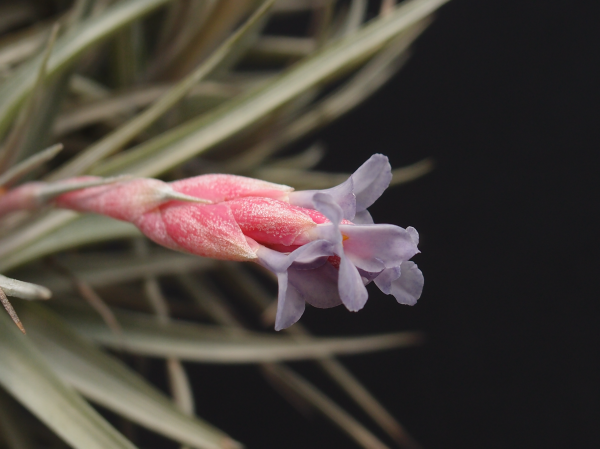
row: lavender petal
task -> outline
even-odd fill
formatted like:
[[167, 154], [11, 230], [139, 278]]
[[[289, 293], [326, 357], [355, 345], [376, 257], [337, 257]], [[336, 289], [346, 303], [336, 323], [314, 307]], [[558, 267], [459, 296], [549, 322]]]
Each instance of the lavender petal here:
[[363, 280], [363, 283], [366, 285], [375, 280], [384, 270], [372, 272], [366, 271], [362, 269], [358, 268], [357, 268], [360, 275]]
[[419, 235], [417, 231], [414, 227], [410, 226], [406, 228], [406, 230], [409, 234], [415, 245], [418, 245], [419, 241]]
[[336, 226], [342, 221], [343, 217], [343, 212], [340, 206], [335, 202], [334, 198], [330, 195], [326, 193], [319, 192], [314, 194], [313, 199], [314, 208], [321, 213], [335, 226]]
[[349, 177], [346, 181], [339, 185], [329, 189], [321, 190], [312, 190], [292, 192], [288, 195], [290, 204], [297, 206], [314, 209], [314, 202], [313, 204], [314, 195], [321, 193], [331, 196], [333, 200], [342, 210], [343, 218], [350, 220], [354, 218], [356, 210], [356, 198], [354, 192], [354, 185], [352, 177]]
[[408, 260], [419, 252], [413, 238], [413, 234], [398, 226], [385, 224], [375, 224], [373, 225], [339, 225], [340, 231], [346, 238], [343, 243], [346, 256], [358, 267], [366, 271], [374, 272], [400, 265], [402, 261]]
[[262, 246], [257, 250], [258, 263], [276, 274], [284, 272], [293, 264], [299, 265], [306, 264], [308, 269], [315, 264], [318, 265], [320, 264], [319, 258], [326, 257], [333, 255], [332, 246], [330, 242], [323, 240], [316, 240], [305, 245], [288, 254], [281, 253]]
[[278, 273], [279, 292], [278, 297], [278, 303], [275, 324], [275, 330], [278, 331], [287, 328], [299, 320], [305, 309], [305, 303], [298, 291], [292, 286], [288, 285], [287, 273]]
[[307, 270], [301, 270], [295, 269], [293, 265], [288, 271], [289, 277], [289, 284], [293, 285], [300, 293], [306, 302], [317, 308], [330, 308], [342, 304], [338, 291], [338, 272], [330, 263], [325, 263], [318, 268]]
[[370, 214], [367, 210], [364, 210], [360, 212], [357, 212], [353, 220], [351, 221], [355, 224], [374, 224], [374, 221]]
[[375, 283], [380, 290], [384, 293], [388, 295], [392, 293], [392, 283], [400, 277], [401, 273], [400, 265], [396, 267], [388, 268], [382, 271], [374, 280]]
[[387, 157], [381, 154], [375, 154], [359, 167], [351, 177], [354, 183], [354, 193], [356, 196], [356, 211], [361, 212], [365, 210], [377, 200], [389, 185], [392, 179], [391, 166]]
[[[260, 246], [257, 252], [258, 263], [265, 267], [277, 275], [279, 288], [278, 295], [278, 304], [276, 318], [275, 329], [280, 330], [289, 327], [299, 319], [303, 313], [305, 304], [302, 294], [297, 287], [289, 283], [289, 273], [298, 270], [290, 266], [309, 268], [319, 264], [324, 265], [327, 257], [332, 255], [331, 244], [323, 240], [317, 240], [301, 247], [289, 254], [285, 254]], [[306, 269], [299, 271], [310, 272], [311, 270]]]
[[353, 311], [357, 311], [363, 308], [368, 298], [368, 294], [361, 277], [356, 267], [345, 257], [341, 257], [338, 282], [338, 289], [341, 300], [348, 310]]
[[391, 289], [391, 294], [396, 298], [397, 302], [401, 304], [412, 305], [416, 304], [421, 295], [424, 283], [424, 278], [422, 273], [414, 262], [410, 261], [407, 261], [402, 263], [400, 267], [401, 273], [399, 278], [392, 282]]

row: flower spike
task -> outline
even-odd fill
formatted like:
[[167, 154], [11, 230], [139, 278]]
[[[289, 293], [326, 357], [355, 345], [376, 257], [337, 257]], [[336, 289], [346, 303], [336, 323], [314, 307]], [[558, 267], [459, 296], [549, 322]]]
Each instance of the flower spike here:
[[222, 260], [256, 262], [275, 273], [279, 281], [278, 308], [275, 326], [277, 330], [290, 326], [300, 318], [307, 303], [319, 308], [333, 307], [342, 304], [350, 311], [357, 311], [363, 308], [368, 298], [366, 285], [373, 281], [384, 293], [393, 295], [399, 303], [413, 305], [420, 297], [423, 285], [423, 274], [409, 259], [418, 253], [418, 234], [414, 228], [404, 228], [387, 224], [374, 224], [367, 209], [383, 192], [391, 180], [391, 168], [386, 156], [375, 154], [342, 184], [327, 190], [293, 192], [291, 187], [239, 176], [220, 174], [204, 175], [168, 183], [154, 179], [105, 180], [92, 177], [75, 178], [51, 184], [39, 183], [26, 184], [0, 196], [0, 215], [6, 211], [31, 208], [53, 198], [56, 206], [83, 212], [93, 212], [132, 223], [154, 242], [175, 250]]

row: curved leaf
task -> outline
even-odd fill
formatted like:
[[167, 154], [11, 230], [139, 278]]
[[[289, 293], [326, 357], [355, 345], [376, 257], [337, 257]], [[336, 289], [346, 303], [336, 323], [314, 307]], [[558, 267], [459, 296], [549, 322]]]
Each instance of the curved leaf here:
[[50, 367], [64, 380], [91, 400], [125, 417], [154, 431], [193, 447], [210, 449], [235, 448], [241, 446], [225, 434], [209, 424], [181, 412], [172, 401], [117, 359], [103, 352], [70, 329], [59, 317], [44, 307], [32, 307], [28, 305], [20, 310], [28, 325], [29, 334], [40, 349]]
[[54, 302], [50, 307], [59, 311], [60, 315], [78, 332], [99, 343], [115, 349], [142, 355], [158, 357], [174, 357], [187, 361], [233, 364], [313, 359], [331, 355], [354, 354], [369, 352], [413, 345], [421, 340], [420, 334], [413, 332], [401, 332], [362, 337], [316, 338], [308, 338], [300, 341], [289, 337], [264, 333], [242, 331], [225, 327], [201, 325], [174, 319], [164, 324], [159, 324], [155, 318], [143, 314], [128, 312], [114, 312], [122, 328], [122, 335], [113, 334], [100, 317], [84, 309], [64, 305]]
[[58, 224], [63, 226], [48, 233], [39, 235], [46, 238], [41, 238], [22, 249], [0, 259], [0, 271], [4, 271], [30, 261], [58, 251], [76, 247], [82, 245], [121, 238], [142, 236], [136, 227], [128, 223], [97, 215], [86, 215], [77, 220], [78, 214], [68, 211], [59, 211], [51, 215], [58, 220], [63, 220]]
[[402, 3], [393, 13], [384, 18], [376, 19], [350, 37], [336, 41], [310, 57], [297, 64], [264, 87], [256, 90], [226, 103], [214, 112], [190, 121], [115, 157], [93, 172], [103, 175], [110, 173], [131, 173], [141, 176], [157, 176], [212, 147], [259, 121], [312, 87], [322, 84], [333, 77], [354, 67], [371, 56], [388, 42], [421, 20], [427, 17], [448, 0], [411, 0]]
[[[108, 8], [101, 14], [83, 21], [71, 31], [61, 36], [57, 41], [47, 65], [46, 76], [51, 77], [65, 68], [76, 58], [93, 45], [110, 36], [121, 28], [136, 20], [160, 6], [169, 2], [171, 0], [123, 0]], [[0, 138], [20, 105], [34, 87], [40, 58], [35, 58], [14, 74], [11, 78], [0, 87]]]
[[134, 445], [118, 432], [72, 389], [63, 384], [46, 364], [39, 351], [26, 336], [22, 335], [4, 314], [0, 314], [0, 384], [13, 396], [56, 433], [73, 447], [79, 449], [135, 449]]

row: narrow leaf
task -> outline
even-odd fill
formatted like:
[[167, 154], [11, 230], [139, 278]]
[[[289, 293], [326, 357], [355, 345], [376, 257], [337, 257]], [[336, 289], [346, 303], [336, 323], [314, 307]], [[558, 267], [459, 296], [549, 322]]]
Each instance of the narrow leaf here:
[[[63, 250], [80, 246], [86, 244], [94, 243], [121, 238], [136, 237], [142, 234], [131, 224], [96, 215], [85, 215], [78, 220], [72, 221], [79, 215], [69, 211], [59, 211], [52, 215], [61, 228], [57, 229], [56, 223], [52, 221], [41, 221], [40, 224], [48, 226], [49, 230], [32, 228], [27, 230], [38, 235], [36, 241], [22, 249], [0, 259], [0, 271], [4, 271], [35, 259]], [[11, 249], [8, 245], [13, 244], [18, 248], [18, 241], [3, 242]], [[24, 233], [19, 236], [26, 242], [29, 237], [28, 233]], [[47, 237], [42, 239], [39, 237]]]
[[275, 0], [266, 0], [256, 12], [252, 15], [248, 21], [233, 34], [202, 64], [198, 68], [168, 91], [149, 108], [112, 133], [102, 139], [74, 158], [67, 164], [49, 177], [49, 179], [59, 179], [64, 178], [82, 173], [98, 161], [119, 150], [141, 132], [146, 129], [179, 101], [199, 82], [212, 72], [246, 34], [259, 19], [263, 17], [272, 5]]
[[50, 290], [48, 288], [38, 285], [13, 279], [0, 275], [0, 288], [9, 296], [13, 296], [29, 300], [49, 299], [52, 295]]
[[0, 187], [5, 187], [13, 184], [23, 177], [30, 173], [34, 170], [55, 157], [63, 148], [63, 144], [56, 144], [36, 154], [31, 156], [6, 172], [0, 175]]
[[[142, 259], [127, 252], [119, 252], [113, 251], [105, 253], [86, 253], [84, 258], [77, 254], [71, 257], [66, 255], [60, 257], [59, 262], [77, 277], [93, 288], [98, 288], [142, 279], [147, 276], [158, 276], [173, 275], [210, 269], [214, 267], [216, 262], [214, 260], [181, 253], [161, 248], [156, 248], [149, 252], [148, 256]], [[43, 272], [39, 270], [28, 270], [21, 277], [30, 282], [44, 285], [57, 294], [63, 292], [72, 291], [72, 283], [66, 278], [58, 276], [54, 273]]]
[[0, 287], [0, 302], [14, 323], [23, 334], [27, 334], [20, 319], [6, 295], [4, 291]]
[[212, 449], [241, 447], [240, 445], [221, 431], [195, 417], [188, 416], [177, 409], [166, 396], [117, 359], [103, 352], [73, 331], [55, 314], [46, 308], [38, 307], [26, 307], [20, 312], [28, 324], [31, 337], [42, 353], [46, 361], [61, 378], [91, 400], [153, 431], [194, 447]]
[[[47, 76], [51, 77], [67, 67], [69, 63], [95, 44], [107, 38], [117, 31], [133, 21], [142, 17], [170, 0], [123, 0], [108, 8], [101, 14], [82, 21], [74, 29], [57, 40], [54, 51], [47, 64]], [[0, 88], [0, 137], [3, 136], [17, 109], [34, 87], [36, 75], [36, 69], [39, 65], [39, 57], [35, 59], [16, 72], [9, 81], [5, 82]]]
[[309, 89], [321, 84], [361, 63], [395, 37], [430, 14], [448, 0], [412, 0], [402, 3], [394, 13], [384, 19], [376, 19], [359, 31], [346, 39], [339, 40], [327, 46], [323, 50], [294, 66], [266, 86], [225, 104], [214, 112], [186, 123], [158, 137], [125, 152], [93, 172], [101, 174], [130, 172], [142, 176], [156, 176], [211, 148], [250, 126]]
[[7, 168], [12, 166], [15, 162], [19, 160], [19, 155], [23, 149], [30, 125], [34, 121], [40, 105], [45, 87], [48, 61], [54, 47], [59, 28], [58, 24], [54, 24], [46, 48], [41, 58], [32, 90], [26, 104], [22, 108], [12, 129], [7, 138], [0, 155], [0, 168], [2, 171]]
[[135, 447], [111, 426], [88, 404], [76, 393], [62, 382], [46, 364], [41, 353], [30, 340], [19, 332], [4, 314], [0, 315], [0, 384], [44, 423], [75, 449], [134, 449]]
[[292, 338], [254, 332], [238, 333], [222, 327], [201, 325], [179, 320], [174, 320], [159, 326], [155, 319], [146, 315], [129, 312], [114, 313], [123, 329], [123, 335], [117, 336], [107, 328], [101, 318], [89, 312], [53, 303], [51, 307], [55, 310], [59, 310], [64, 319], [80, 333], [106, 346], [137, 354], [158, 357], [176, 357], [183, 360], [210, 363], [251, 363], [318, 358], [335, 354], [356, 354], [413, 345], [420, 341], [420, 334], [411, 332], [394, 333], [363, 337], [315, 338], [298, 341]]

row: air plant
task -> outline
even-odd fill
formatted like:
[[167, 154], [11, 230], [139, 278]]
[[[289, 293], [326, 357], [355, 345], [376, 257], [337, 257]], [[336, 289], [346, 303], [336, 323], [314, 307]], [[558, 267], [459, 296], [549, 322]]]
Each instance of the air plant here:
[[[324, 414], [364, 448], [387, 448], [376, 435], [283, 362], [312, 359], [321, 366], [399, 447], [419, 447], [407, 432], [335, 357], [415, 344], [421, 338], [414, 332], [338, 338], [311, 337], [298, 321], [307, 303], [322, 308], [341, 304], [356, 312], [367, 300], [365, 284], [372, 282], [403, 304], [414, 304], [420, 295], [424, 277], [410, 258], [417, 253], [418, 233], [412, 228], [373, 224], [367, 209], [388, 186], [412, 180], [430, 170], [428, 160], [392, 171], [386, 157], [376, 154], [352, 175], [311, 171], [323, 155], [318, 145], [294, 156], [278, 156], [278, 152], [349, 111], [387, 81], [405, 62], [410, 45], [429, 24], [431, 14], [447, 0], [382, 1], [376, 15], [368, 20], [369, 3], [363, 0], [302, 2], [289, 1], [80, 0], [61, 10], [23, 1], [2, 7], [0, 60], [0, 299], [11, 317], [0, 313], [0, 438], [7, 447], [39, 447], [134, 448], [136, 441], [121, 434], [89, 401], [189, 448], [235, 448], [243, 445], [194, 413], [193, 391], [183, 363], [257, 364], [270, 381], [301, 397], [302, 402]], [[254, 330], [230, 311], [231, 296], [211, 283], [206, 274], [220, 272], [240, 286], [241, 297], [282, 334]], [[118, 352], [165, 359], [171, 399], [120, 358]], [[295, 14], [308, 19], [306, 36], [272, 35], [268, 25]], [[278, 277], [278, 298], [244, 266], [215, 261], [255, 261]], [[175, 285], [179, 296], [177, 312], [164, 289]], [[55, 437], [38, 425], [41, 421]]]

